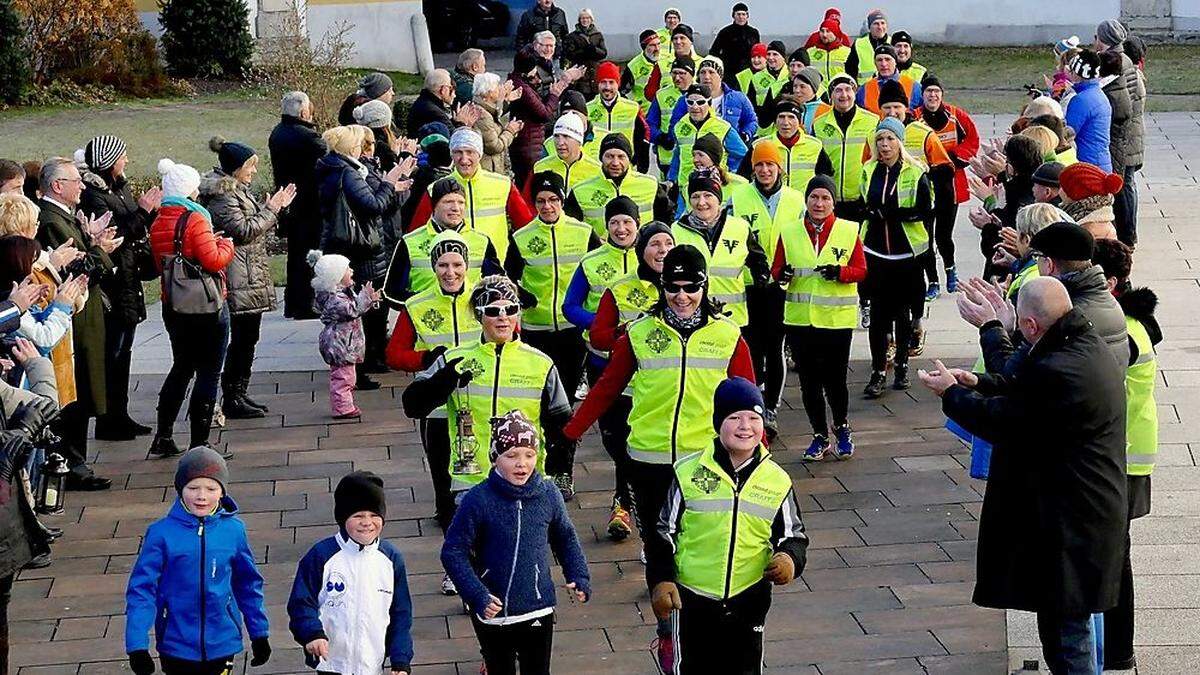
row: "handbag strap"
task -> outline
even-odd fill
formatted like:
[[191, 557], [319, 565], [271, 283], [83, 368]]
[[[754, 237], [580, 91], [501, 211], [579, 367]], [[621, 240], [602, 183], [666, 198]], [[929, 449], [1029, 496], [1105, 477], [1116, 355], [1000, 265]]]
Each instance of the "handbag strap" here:
[[182, 249], [183, 239], [186, 228], [191, 212], [185, 209], [182, 214], [176, 222], [173, 242], [175, 255], [178, 256], [182, 254]]

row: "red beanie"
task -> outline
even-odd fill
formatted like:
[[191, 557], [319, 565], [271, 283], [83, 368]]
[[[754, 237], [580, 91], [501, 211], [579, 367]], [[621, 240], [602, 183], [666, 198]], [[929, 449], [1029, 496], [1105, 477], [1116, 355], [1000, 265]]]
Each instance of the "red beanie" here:
[[755, 57], [766, 58], [768, 49], [767, 44], [759, 42], [753, 45], [750, 52], [750, 57]]
[[829, 20], [836, 20], [840, 25], [840, 21], [842, 17], [840, 10], [836, 7], [831, 7], [826, 10], [824, 15], [824, 19]]
[[836, 35], [841, 32], [840, 22], [836, 19], [825, 19], [820, 25], [820, 29], [828, 30]]
[[1099, 195], [1116, 195], [1123, 188], [1123, 178], [1115, 173], [1107, 173], [1095, 165], [1083, 162], [1078, 162], [1064, 169], [1060, 175], [1060, 187], [1068, 199], [1076, 201]]
[[596, 81], [599, 82], [607, 79], [620, 81], [620, 71], [618, 66], [614, 63], [610, 61], [602, 62], [597, 68], [596, 73]]

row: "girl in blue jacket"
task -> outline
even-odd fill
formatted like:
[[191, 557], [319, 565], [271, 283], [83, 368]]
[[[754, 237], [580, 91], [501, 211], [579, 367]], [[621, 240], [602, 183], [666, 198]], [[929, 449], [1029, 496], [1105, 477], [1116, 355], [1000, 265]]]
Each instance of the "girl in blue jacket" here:
[[135, 675], [149, 675], [155, 672], [155, 664], [149, 653], [148, 631], [153, 627], [163, 672], [167, 675], [226, 675], [232, 672], [235, 656], [244, 650], [240, 624], [244, 623], [251, 639], [252, 667], [264, 664], [269, 660], [268, 621], [264, 606], [263, 583], [234, 501], [224, 493], [229, 476], [225, 460], [212, 448], [201, 446], [182, 454], [174, 480], [179, 496], [166, 517], [149, 526], [129, 580], [126, 595], [126, 651]]
[[448, 530], [441, 554], [442, 563], [468, 607], [488, 674], [501, 675], [514, 672], [518, 661], [522, 675], [549, 674], [556, 596], [550, 569], [551, 550], [561, 562], [568, 589], [575, 600], [586, 603], [590, 596], [589, 575], [585, 558], [559, 490], [535, 470], [539, 444], [537, 430], [522, 412], [514, 410], [493, 421], [490, 454], [493, 468], [486, 481], [467, 491]]

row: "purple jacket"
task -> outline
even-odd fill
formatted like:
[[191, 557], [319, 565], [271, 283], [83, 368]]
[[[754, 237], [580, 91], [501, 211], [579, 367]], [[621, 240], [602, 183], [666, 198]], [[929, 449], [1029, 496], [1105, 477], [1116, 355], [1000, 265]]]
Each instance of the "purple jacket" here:
[[363, 290], [355, 295], [350, 288], [337, 291], [320, 291], [316, 293], [315, 303], [324, 327], [319, 337], [319, 349], [322, 357], [328, 365], [335, 367], [362, 363], [365, 353], [365, 337], [360, 316], [371, 308], [372, 302]]

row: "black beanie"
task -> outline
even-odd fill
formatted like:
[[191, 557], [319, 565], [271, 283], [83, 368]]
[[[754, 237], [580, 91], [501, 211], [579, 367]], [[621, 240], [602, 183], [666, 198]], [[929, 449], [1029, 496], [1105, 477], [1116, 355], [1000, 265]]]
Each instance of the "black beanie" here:
[[1032, 174], [1032, 182], [1037, 185], [1056, 188], [1060, 187], [1060, 176], [1065, 167], [1059, 162], [1054, 161], [1042, 163]]
[[640, 215], [638, 207], [634, 201], [629, 197], [625, 195], [619, 195], [608, 202], [605, 208], [605, 220], [606, 224], [614, 215], [626, 215], [632, 218], [636, 223], [640, 225]]
[[724, 153], [722, 141], [714, 134], [710, 133], [706, 133], [695, 140], [693, 147], [693, 151], [699, 151], [703, 152], [710, 157], [715, 165], [719, 165], [722, 161]]
[[386, 503], [382, 479], [374, 473], [367, 471], [354, 471], [341, 478], [334, 491], [334, 517], [339, 526], [343, 526], [350, 516], [361, 511], [373, 512], [386, 520]]
[[671, 70], [684, 70], [694, 76], [695, 74], [695, 61], [688, 59], [675, 59], [671, 66]]
[[430, 202], [433, 207], [444, 197], [450, 194], [457, 194], [465, 196], [465, 192], [461, 184], [455, 178], [447, 177], [438, 180], [432, 185], [430, 195]]
[[559, 114], [561, 115], [571, 111], [587, 114], [587, 103], [583, 94], [575, 90], [566, 90], [560, 98], [559, 107]]
[[899, 103], [903, 104], [907, 107], [909, 103], [909, 97], [907, 96], [903, 87], [898, 80], [890, 79], [882, 82], [879, 86], [878, 105], [882, 108], [883, 105], [891, 103]]
[[686, 36], [689, 40], [694, 42], [694, 30], [688, 25], [680, 22], [672, 31], [671, 36], [682, 35]]
[[565, 187], [563, 178], [556, 173], [549, 171], [545, 171], [534, 175], [530, 195], [535, 200], [541, 192], [550, 192], [557, 195], [561, 200], [565, 195]]
[[1091, 260], [1094, 254], [1095, 242], [1093, 235], [1080, 225], [1072, 222], [1059, 222], [1048, 225], [1034, 235], [1030, 241], [1030, 247], [1048, 257], [1064, 261], [1082, 261]]
[[187, 451], [180, 457], [177, 467], [174, 483], [176, 490], [181, 493], [184, 487], [192, 480], [198, 478], [207, 478], [217, 481], [221, 486], [224, 493], [229, 479], [229, 474], [226, 462], [217, 451], [207, 446], [198, 446]]
[[891, 44], [895, 45], [902, 42], [911, 45], [913, 44], [910, 34], [905, 31], [893, 31], [891, 38]]
[[221, 136], [215, 136], [210, 139], [209, 144], [210, 149], [217, 154], [219, 163], [223, 172], [230, 175], [242, 167], [249, 159], [257, 154], [251, 147], [242, 143], [226, 141]]
[[792, 52], [788, 59], [788, 63], [801, 62], [806, 66], [810, 65], [810, 58], [806, 50], [802, 47]]
[[660, 280], [658, 276], [644, 261], [644, 253], [651, 239], [658, 234], [668, 234], [674, 242], [674, 236], [670, 226], [660, 221], [652, 221], [642, 226], [638, 233], [637, 240], [634, 247], [637, 260], [639, 278], [655, 282], [656, 286]]
[[922, 89], [938, 88], [940, 90], [944, 90], [939, 78], [931, 73], [927, 73], [921, 80]]
[[723, 199], [722, 185], [719, 176], [714, 172], [710, 170], [695, 170], [689, 178], [687, 188], [687, 193], [689, 197], [699, 191], [704, 191], [709, 192], [715, 195], [719, 201]]
[[831, 177], [820, 174], [812, 176], [805, 189], [805, 199], [816, 189], [826, 189], [832, 197], [836, 198], [836, 190], [835, 183]]
[[890, 57], [894, 60], [898, 61], [898, 59], [895, 48], [891, 45], [885, 43], [878, 46], [874, 51], [874, 56], [885, 55]]
[[767, 49], [768, 52], [773, 51], [786, 58], [789, 55], [785, 44], [779, 40], [769, 42]]
[[698, 95], [707, 99], [711, 98], [712, 94], [708, 86], [698, 82], [693, 82], [685, 91], [684, 96]]
[[762, 393], [758, 387], [745, 378], [739, 376], [735, 376], [724, 380], [717, 387], [714, 393], [713, 424], [715, 430], [719, 430], [726, 417], [735, 413], [749, 410], [763, 416], [765, 411], [765, 407]]
[[738, 2], [733, 5], [731, 13], [736, 13], [740, 11], [748, 12], [748, 6], [743, 2]]
[[621, 133], [608, 133], [602, 140], [600, 146], [599, 156], [602, 160], [605, 153], [611, 149], [618, 149], [624, 152], [628, 158], [633, 158], [633, 150], [629, 140]]
[[707, 264], [703, 254], [694, 246], [689, 244], [681, 244], [671, 249], [664, 258], [662, 276], [664, 284], [676, 282], [695, 283], [705, 283], [707, 279]]

